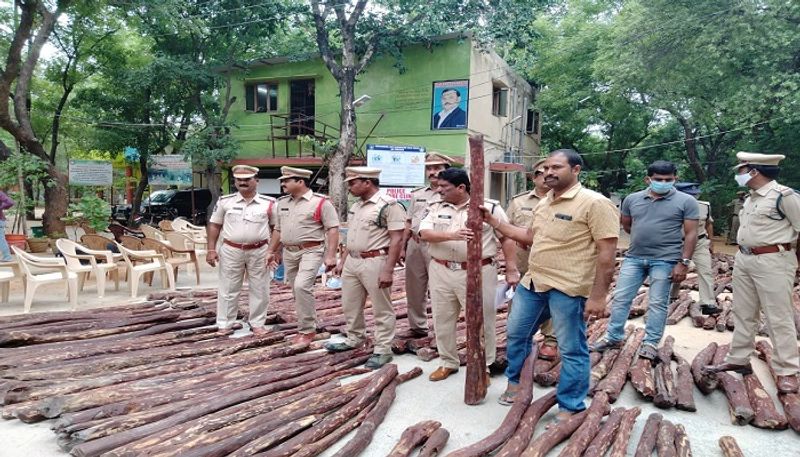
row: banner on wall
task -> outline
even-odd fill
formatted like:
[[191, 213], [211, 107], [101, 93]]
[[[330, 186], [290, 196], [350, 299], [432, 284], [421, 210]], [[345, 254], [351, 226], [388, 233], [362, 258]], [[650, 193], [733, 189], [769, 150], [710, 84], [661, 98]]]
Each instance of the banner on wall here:
[[81, 160], [69, 159], [69, 184], [83, 186], [111, 186], [113, 182], [113, 164], [109, 161]]
[[425, 147], [408, 146], [373, 145], [367, 144], [367, 166], [381, 169], [380, 181], [381, 187], [417, 187], [425, 184]]
[[159, 155], [151, 157], [151, 162], [148, 168], [148, 181], [150, 185], [189, 186], [192, 184], [192, 166], [191, 162], [186, 160], [183, 155]]

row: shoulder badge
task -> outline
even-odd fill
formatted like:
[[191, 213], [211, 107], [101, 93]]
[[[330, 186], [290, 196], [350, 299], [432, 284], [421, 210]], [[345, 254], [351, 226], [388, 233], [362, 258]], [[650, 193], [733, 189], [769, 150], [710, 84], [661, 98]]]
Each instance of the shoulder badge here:
[[329, 196], [325, 195], [326, 194], [317, 193], [313, 193], [313, 195], [324, 199], [329, 199]]
[[288, 195], [285, 195], [278, 197], [277, 201], [286, 200], [290, 198], [290, 195], [286, 194]]
[[234, 193], [231, 193], [233, 194], [229, 194], [221, 196], [218, 198], [219, 200], [226, 199], [230, 198], [238, 194]]
[[512, 196], [511, 199], [514, 199], [520, 197], [529, 195], [531, 191], [529, 190], [527, 190]]

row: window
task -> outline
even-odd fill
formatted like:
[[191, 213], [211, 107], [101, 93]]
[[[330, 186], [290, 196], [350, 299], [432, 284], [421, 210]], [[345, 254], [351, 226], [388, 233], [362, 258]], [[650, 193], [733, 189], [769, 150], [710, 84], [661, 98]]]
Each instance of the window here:
[[508, 88], [495, 86], [493, 89], [493, 93], [492, 114], [496, 116], [506, 116], [507, 114]]
[[246, 110], [256, 112], [273, 112], [278, 110], [278, 85], [275, 83], [258, 83], [256, 84], [247, 84], [245, 87]]
[[526, 133], [535, 135], [539, 133], [539, 118], [540, 114], [538, 110], [532, 109], [528, 109], [527, 117], [526, 122]]

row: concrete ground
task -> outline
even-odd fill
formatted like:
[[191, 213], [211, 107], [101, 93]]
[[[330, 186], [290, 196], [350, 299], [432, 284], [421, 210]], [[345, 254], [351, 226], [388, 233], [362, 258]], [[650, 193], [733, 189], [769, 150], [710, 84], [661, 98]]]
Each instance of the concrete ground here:
[[[362, 455], [372, 457], [385, 456], [397, 441], [405, 428], [423, 420], [438, 420], [451, 434], [445, 453], [476, 442], [496, 429], [505, 417], [509, 407], [499, 405], [496, 400], [505, 388], [503, 376], [493, 377], [485, 403], [476, 407], [463, 404], [464, 368], [447, 380], [437, 383], [428, 382], [427, 377], [438, 365], [438, 361], [423, 362], [412, 355], [394, 357], [402, 373], [419, 365], [425, 374], [398, 387], [397, 397], [385, 421], [377, 430], [371, 445]], [[725, 397], [720, 391], [705, 397], [695, 389], [695, 399], [698, 411], [694, 413], [657, 409], [650, 403], [642, 402], [629, 383], [614, 406], [639, 406], [642, 410], [633, 433], [628, 453], [632, 455], [647, 416], [653, 412], [661, 413], [666, 419], [685, 425], [695, 456], [721, 456], [717, 441], [723, 435], [734, 436], [747, 456], [787, 457], [800, 455], [800, 441], [796, 432], [762, 430], [749, 426], [735, 426], [731, 424]], [[0, 457], [60, 457], [66, 455], [56, 444], [55, 436], [49, 429], [51, 422], [28, 425], [14, 420], [0, 422]], [[732, 334], [693, 328], [687, 318], [677, 325], [667, 326], [666, 333], [675, 337], [675, 350], [689, 360], [711, 341], [729, 343]], [[124, 281], [119, 292], [110, 290], [104, 299], [97, 299], [91, 279], [79, 297], [79, 309], [109, 306], [130, 300]], [[45, 286], [38, 293], [31, 312], [67, 310], [62, 287]], [[11, 303], [0, 305], [0, 315], [22, 313], [21, 285], [16, 281], [12, 284]], [[757, 373], [774, 399], [775, 389], [765, 365], [761, 361], [753, 360]], [[216, 282], [216, 272], [204, 263], [201, 269], [201, 286], [213, 286]], [[195, 286], [194, 275], [181, 270], [176, 284], [180, 287]], [[535, 435], [540, 434], [555, 412], [555, 408], [541, 420]], [[330, 456], [346, 442], [346, 438], [322, 455]], [[551, 390], [535, 386], [535, 399]], [[142, 297], [152, 290], [144, 285], [140, 292]], [[631, 322], [643, 326], [641, 318]]]

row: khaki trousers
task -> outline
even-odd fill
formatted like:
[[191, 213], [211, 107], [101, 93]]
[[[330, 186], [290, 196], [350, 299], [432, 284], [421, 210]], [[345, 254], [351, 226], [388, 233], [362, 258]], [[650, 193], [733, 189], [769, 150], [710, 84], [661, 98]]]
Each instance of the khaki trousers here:
[[[458, 369], [460, 365], [457, 344], [457, 324], [460, 313], [466, 305], [466, 284], [467, 274], [466, 270], [451, 270], [447, 267], [431, 260], [429, 267], [431, 290], [431, 299], [433, 311], [433, 321], [438, 353], [442, 361], [441, 365], [447, 368]], [[496, 320], [495, 297], [497, 282], [497, 270], [494, 264], [482, 266], [482, 287], [485, 353], [487, 366], [495, 361], [496, 351]]]
[[428, 331], [427, 312], [427, 297], [429, 280], [428, 271], [428, 265], [430, 262], [430, 256], [428, 252], [428, 244], [424, 242], [418, 242], [411, 238], [408, 242], [406, 250], [406, 263], [405, 272], [409, 327], [413, 330]]
[[[520, 273], [520, 278], [524, 277], [528, 270], [529, 264], [530, 249], [524, 250], [521, 248], [520, 244], [517, 244], [517, 257], [516, 261], [518, 269]], [[540, 333], [546, 337], [544, 338], [548, 341], [557, 342], [553, 329], [552, 322], [549, 318], [539, 328]], [[509, 316], [510, 314], [510, 309], [511, 303], [509, 303]]]
[[800, 364], [793, 313], [792, 290], [797, 263], [794, 251], [757, 255], [747, 255], [740, 252], [736, 254], [732, 281], [733, 291], [733, 314], [735, 328], [730, 350], [726, 362], [741, 364], [749, 362], [754, 346], [755, 338], [760, 319], [760, 311], [763, 311], [774, 350], [773, 369], [777, 375], [793, 375], [800, 371]]
[[314, 333], [316, 329], [316, 315], [314, 291], [314, 286], [319, 268], [323, 261], [324, 244], [310, 249], [301, 250], [293, 252], [283, 249], [283, 261], [285, 272], [286, 282], [291, 285], [294, 299], [298, 322], [298, 333]]
[[[716, 304], [716, 298], [714, 294], [714, 276], [712, 272], [712, 259], [710, 251], [711, 241], [707, 238], [698, 239], [692, 259], [698, 280], [699, 300], [701, 304], [711, 305]], [[670, 296], [674, 298], [678, 295], [680, 287], [680, 283], [672, 283]]]
[[392, 354], [391, 347], [395, 332], [395, 326], [396, 316], [391, 304], [390, 295], [390, 288], [379, 288], [379, 275], [386, 261], [386, 256], [381, 256], [365, 259], [348, 256], [345, 262], [341, 276], [342, 282], [342, 304], [347, 326], [347, 335], [346, 344], [353, 346], [358, 346], [366, 340], [366, 326], [364, 316], [364, 308], [367, 295], [371, 298], [375, 329], [374, 354]]
[[238, 301], [245, 273], [247, 274], [249, 287], [249, 325], [254, 328], [264, 328], [269, 300], [269, 286], [270, 282], [269, 271], [265, 264], [268, 245], [263, 246], [257, 249], [243, 250], [221, 243], [219, 250], [219, 287], [217, 310], [217, 327], [226, 328], [236, 320], [238, 309]]

